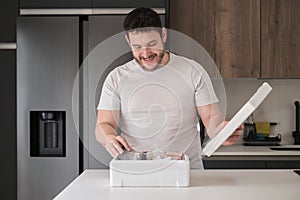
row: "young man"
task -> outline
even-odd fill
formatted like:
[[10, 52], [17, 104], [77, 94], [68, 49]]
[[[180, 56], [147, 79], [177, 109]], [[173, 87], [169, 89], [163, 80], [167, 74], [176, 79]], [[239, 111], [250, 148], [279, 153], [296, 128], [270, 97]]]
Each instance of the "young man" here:
[[[204, 69], [194, 61], [174, 54], [165, 50], [164, 45], [167, 39], [167, 30], [162, 27], [160, 19], [156, 12], [148, 8], [137, 8], [128, 14], [123, 25], [126, 32], [125, 38], [131, 48], [134, 60], [116, 68], [108, 75], [104, 83], [98, 108], [98, 115], [95, 134], [97, 139], [114, 158], [123, 153], [124, 149], [128, 151], [134, 150], [141, 151], [161, 150], [171, 152], [184, 152], [189, 156], [192, 168], [202, 168], [200, 137], [197, 128], [197, 114], [200, 116], [209, 136], [213, 137], [225, 126], [226, 122], [219, 108], [218, 101], [209, 77]], [[241, 127], [223, 144], [227, 145], [235, 143], [243, 132]], [[117, 128], [121, 123], [121, 135], [117, 135]]]

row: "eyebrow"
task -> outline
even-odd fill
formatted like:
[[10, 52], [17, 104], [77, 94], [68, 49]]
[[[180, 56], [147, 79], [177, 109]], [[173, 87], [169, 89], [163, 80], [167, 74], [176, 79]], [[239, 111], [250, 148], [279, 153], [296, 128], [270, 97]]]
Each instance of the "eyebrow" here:
[[[158, 41], [155, 39], [150, 41], [147, 43], [147, 46], [152, 43], [154, 43]], [[130, 46], [138, 47], [143, 46], [138, 44], [133, 44]]]

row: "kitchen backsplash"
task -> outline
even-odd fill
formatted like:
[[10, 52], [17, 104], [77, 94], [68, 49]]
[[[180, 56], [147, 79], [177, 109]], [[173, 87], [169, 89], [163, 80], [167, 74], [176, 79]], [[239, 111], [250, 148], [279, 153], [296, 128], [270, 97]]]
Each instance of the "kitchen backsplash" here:
[[[275, 135], [280, 134], [282, 135], [282, 140], [281, 144], [294, 144], [294, 138], [292, 137], [292, 133], [295, 129], [295, 107], [294, 103], [296, 100], [300, 101], [300, 79], [231, 79], [224, 79], [224, 83], [226, 92], [227, 100], [227, 107], [226, 118], [231, 119], [235, 114], [254, 93], [257, 89], [263, 82], [267, 82], [271, 85], [273, 89], [270, 94], [259, 107], [254, 113], [254, 121], [259, 122], [277, 122], [276, 126], [272, 127], [271, 132], [273, 132]], [[242, 143], [242, 137], [238, 143]]]

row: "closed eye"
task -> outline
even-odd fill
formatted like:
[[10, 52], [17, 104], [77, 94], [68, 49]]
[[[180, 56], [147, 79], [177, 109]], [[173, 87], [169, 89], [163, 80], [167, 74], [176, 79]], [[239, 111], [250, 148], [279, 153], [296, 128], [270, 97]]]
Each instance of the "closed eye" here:
[[157, 43], [156, 41], [152, 41], [150, 42], [149, 42], [147, 46], [150, 47], [152, 47], [158, 44]]
[[132, 48], [135, 49], [140, 49], [142, 47], [139, 45], [132, 45]]

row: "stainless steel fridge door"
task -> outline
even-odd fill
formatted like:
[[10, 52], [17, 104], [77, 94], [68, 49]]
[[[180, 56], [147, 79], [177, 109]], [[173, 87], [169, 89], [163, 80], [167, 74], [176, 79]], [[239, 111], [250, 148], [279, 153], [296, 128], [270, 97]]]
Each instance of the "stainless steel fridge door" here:
[[[85, 147], [84, 160], [84, 169], [91, 168], [108, 168], [109, 161], [112, 159], [103, 147], [95, 140], [95, 128], [97, 107], [103, 83], [107, 75], [111, 70], [120, 65], [125, 63], [133, 58], [129, 47], [125, 39], [123, 29], [123, 22], [126, 16], [125, 14], [120, 14], [116, 15], [107, 15], [89, 16], [85, 33], [87, 36], [85, 37], [87, 42], [84, 55], [86, 55], [85, 60], [82, 66], [83, 78], [83, 108], [84, 112], [83, 119], [83, 142]], [[111, 57], [114, 57], [110, 54], [119, 53], [122, 52], [125, 54], [115, 55], [115, 60], [108, 64], [104, 64], [108, 59], [102, 59], [98, 58], [106, 54]], [[165, 14], [160, 15], [163, 24], [165, 24]], [[121, 47], [123, 50], [116, 49]]]
[[[18, 177], [18, 200], [42, 200], [52, 199], [78, 175], [78, 165], [79, 161], [78, 152], [79, 140], [72, 114], [72, 98], [73, 86], [79, 65], [79, 21], [78, 17], [38, 17], [20, 17], [17, 21], [17, 139], [18, 165], [17, 169]], [[65, 156], [61, 157], [30, 157], [30, 111], [40, 111], [38, 110], [52, 111], [65, 111], [66, 115], [66, 128], [65, 143], [66, 151]]]
[[[107, 73], [106, 67], [98, 56], [100, 56], [104, 47], [100, 47], [102, 42], [111, 37], [123, 31], [122, 26], [123, 21], [126, 15], [100, 15], [98, 16], [89, 16], [88, 20], [88, 24], [86, 27], [86, 53], [86, 58], [82, 66], [83, 78], [83, 107], [84, 112], [83, 123], [83, 131], [84, 129], [83, 138], [84, 136], [83, 143], [85, 147], [84, 160], [84, 169], [91, 168], [108, 168], [108, 163], [111, 159], [110, 155], [106, 151], [95, 139], [95, 134], [96, 112], [97, 114], [96, 105], [102, 88], [102, 84], [97, 82], [98, 74], [101, 76], [103, 71]], [[125, 38], [119, 39], [115, 43], [123, 42], [123, 45], [126, 44]], [[116, 65], [108, 67], [112, 70]], [[99, 77], [101, 83], [103, 82], [103, 78]], [[99, 84], [100, 88], [96, 88]], [[107, 51], [111, 50], [110, 47]]]

